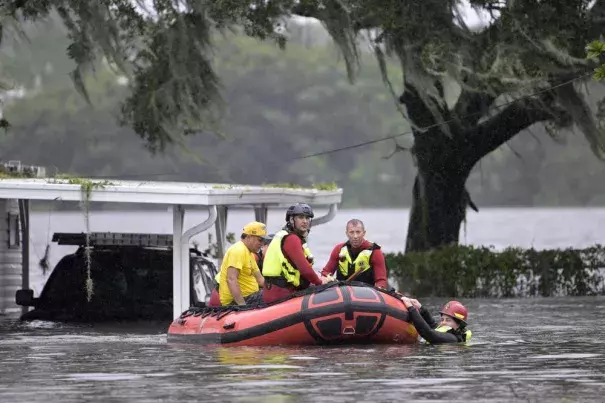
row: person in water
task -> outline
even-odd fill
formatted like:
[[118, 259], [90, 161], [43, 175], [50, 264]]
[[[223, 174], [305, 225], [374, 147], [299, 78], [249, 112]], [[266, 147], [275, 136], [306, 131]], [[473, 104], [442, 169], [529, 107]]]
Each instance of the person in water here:
[[[263, 259], [269, 244], [273, 238], [275, 234], [269, 234], [264, 240], [263, 244], [258, 252], [254, 252], [254, 257], [259, 268], [259, 270], [262, 270], [263, 264]], [[217, 307], [221, 306], [219, 292], [220, 271], [215, 278], [214, 287], [209, 300], [207, 306], [212, 307]]]
[[420, 304], [417, 300], [406, 297], [401, 298], [409, 313], [410, 319], [420, 336], [429, 344], [460, 343], [466, 343], [470, 341], [472, 333], [467, 327], [468, 313], [466, 307], [459, 302], [453, 300], [446, 303], [440, 311], [441, 319], [439, 323], [435, 321], [428, 310]]
[[379, 288], [387, 288], [387, 280], [388, 276], [386, 267], [385, 258], [379, 245], [365, 239], [366, 230], [363, 222], [358, 219], [352, 219], [347, 222], [345, 231], [348, 241], [337, 244], [332, 251], [328, 261], [321, 272], [322, 276], [331, 278], [332, 274], [336, 273], [336, 280], [342, 281], [351, 280], [357, 281], [369, 284]]
[[328, 282], [327, 278], [322, 278], [312, 269], [313, 257], [307, 245], [307, 239], [314, 214], [312, 208], [308, 205], [301, 202], [288, 208], [285, 217], [286, 225], [281, 231], [277, 232], [267, 250], [264, 260], [262, 273], [265, 279], [265, 284], [263, 292], [263, 302], [268, 303], [285, 298], [297, 291], [305, 289], [312, 285], [321, 285]]

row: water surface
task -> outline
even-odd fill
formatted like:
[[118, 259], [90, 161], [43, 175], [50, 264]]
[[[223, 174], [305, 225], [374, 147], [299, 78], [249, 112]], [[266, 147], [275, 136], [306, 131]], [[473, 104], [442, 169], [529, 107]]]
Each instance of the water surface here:
[[[605, 390], [605, 371], [602, 311], [605, 307], [605, 297], [584, 297], [463, 301], [469, 306], [473, 343], [469, 346], [435, 346], [309, 347], [305, 348], [287, 347], [254, 348], [250, 347], [208, 347], [167, 344], [163, 324], [119, 326], [105, 325], [75, 327], [39, 322], [21, 324], [6, 320], [0, 325], [0, 402], [72, 402], [93, 401], [120, 402], [127, 401], [148, 402], [188, 400], [192, 401], [271, 402], [302, 401], [311, 402], [464, 401], [523, 401], [542, 402], [601, 401]], [[427, 305], [436, 310], [438, 301], [427, 301]]]
[[[463, 301], [469, 308], [473, 342], [471, 346], [398, 346], [307, 348], [245, 348], [174, 345], [166, 343], [167, 323], [119, 325], [76, 326], [58, 325], [46, 322], [20, 323], [11, 318], [0, 318], [0, 402], [148, 402], [171, 401], [280, 402], [501, 401], [543, 402], [602, 401], [605, 394], [605, 349], [603, 311], [605, 307], [605, 297], [585, 297]], [[466, 230], [461, 235], [461, 242], [505, 247], [509, 245], [540, 248], [563, 247], [583, 247], [603, 242], [605, 209], [485, 209], [478, 214], [470, 212]], [[344, 240], [344, 225], [349, 218], [360, 218], [366, 222], [368, 238], [381, 244], [386, 251], [402, 251], [408, 223], [408, 209], [378, 210], [341, 210], [332, 222], [312, 228], [310, 245], [321, 269], [335, 243]], [[81, 232], [85, 228], [82, 212], [32, 212], [30, 275], [37, 296], [49, 274], [43, 275], [37, 264], [54, 232]], [[101, 212], [92, 210], [90, 230], [164, 233], [172, 231], [172, 217], [169, 211]], [[228, 231], [238, 232], [253, 216], [252, 211], [234, 211], [229, 214]], [[51, 267], [65, 254], [76, 248], [50, 244]], [[270, 231], [277, 231], [283, 223], [283, 211], [270, 211], [268, 223]], [[206, 212], [187, 213], [184, 226], [188, 228], [204, 220]], [[423, 301], [435, 312], [444, 300]], [[204, 247], [207, 243], [207, 233], [194, 238]]]

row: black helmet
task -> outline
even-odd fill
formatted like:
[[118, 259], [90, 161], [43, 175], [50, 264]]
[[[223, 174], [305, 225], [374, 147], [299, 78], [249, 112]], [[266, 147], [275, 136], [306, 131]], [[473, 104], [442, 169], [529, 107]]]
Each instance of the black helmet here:
[[285, 220], [286, 218], [286, 222], [289, 222], [291, 217], [299, 215], [302, 215], [312, 219], [314, 215], [313, 209], [307, 204], [303, 203], [298, 203], [291, 206], [287, 209]]

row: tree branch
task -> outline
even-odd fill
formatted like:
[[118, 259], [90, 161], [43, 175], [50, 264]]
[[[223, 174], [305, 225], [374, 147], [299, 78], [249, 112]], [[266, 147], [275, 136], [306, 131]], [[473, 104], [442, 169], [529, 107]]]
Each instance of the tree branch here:
[[466, 134], [463, 138], [468, 156], [475, 161], [470, 161], [474, 163], [500, 146], [512, 138], [521, 131], [538, 122], [550, 120], [559, 120], [569, 118], [564, 110], [557, 108], [549, 110], [545, 107], [543, 100], [537, 99], [533, 99], [525, 102], [516, 102], [511, 104], [500, 113], [485, 122], [466, 132]]
[[[399, 98], [399, 102], [405, 105], [406, 107], [408, 117], [413, 125], [420, 129], [435, 125], [436, 124], [436, 120], [428, 106], [427, 106], [418, 93], [419, 90], [409, 83], [405, 82], [404, 84], [405, 88], [403, 93]], [[449, 118], [449, 111], [439, 108], [445, 119]]]
[[496, 96], [484, 92], [465, 90], [463, 89], [454, 109], [454, 115], [461, 119], [462, 126], [469, 127], [475, 126], [480, 119], [488, 113], [490, 107], [496, 98]]

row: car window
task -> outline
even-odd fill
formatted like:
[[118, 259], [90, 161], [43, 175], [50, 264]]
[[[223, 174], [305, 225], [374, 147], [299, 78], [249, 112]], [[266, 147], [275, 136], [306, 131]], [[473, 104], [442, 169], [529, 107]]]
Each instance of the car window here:
[[208, 259], [202, 256], [197, 256], [192, 259], [192, 285], [194, 293], [195, 302], [207, 302], [214, 287], [214, 279], [218, 271], [215, 264]]

